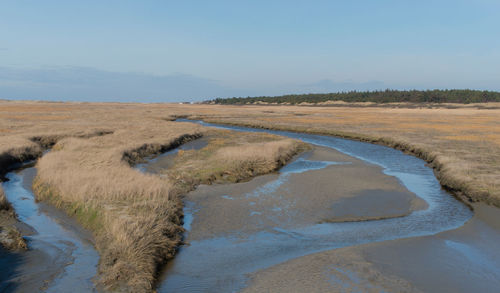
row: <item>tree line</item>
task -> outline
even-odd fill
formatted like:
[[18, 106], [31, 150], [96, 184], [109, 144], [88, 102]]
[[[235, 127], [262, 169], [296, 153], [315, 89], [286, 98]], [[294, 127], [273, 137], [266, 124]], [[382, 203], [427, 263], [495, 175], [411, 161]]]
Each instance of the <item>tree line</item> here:
[[222, 98], [218, 98], [208, 101], [208, 103], [225, 104], [251, 104], [260, 102], [284, 104], [319, 103], [329, 101], [360, 102], [389, 103], [403, 102], [416, 103], [461, 103], [465, 104], [470, 103], [500, 102], [500, 92], [472, 90], [455, 90], [407, 90], [363, 91], [354, 91], [333, 93], [315, 94], [295, 94], [276, 96], [242, 97]]

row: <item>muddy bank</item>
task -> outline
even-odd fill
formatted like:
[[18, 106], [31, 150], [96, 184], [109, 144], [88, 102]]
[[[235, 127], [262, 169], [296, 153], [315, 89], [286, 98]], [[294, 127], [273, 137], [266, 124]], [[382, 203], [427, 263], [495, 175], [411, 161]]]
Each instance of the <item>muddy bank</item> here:
[[0, 288], [2, 292], [60, 292], [76, 290], [91, 292], [95, 290], [92, 280], [96, 273], [98, 255], [93, 246], [91, 234], [80, 228], [75, 221], [51, 206], [41, 203], [37, 203], [31, 189], [32, 183], [37, 170], [32, 167], [7, 174], [8, 182], [1, 183], [7, 198], [14, 208], [22, 224], [20, 225], [28, 244], [28, 251], [20, 253], [1, 251], [2, 257], [1, 265], [2, 273]]
[[28, 235], [29, 231], [31, 230], [30, 227], [21, 222], [17, 220], [15, 212], [13, 208], [9, 205], [6, 209], [0, 209], [0, 246], [7, 250], [14, 251], [22, 251], [27, 248], [26, 243], [22, 235]]
[[352, 291], [375, 292], [382, 290], [386, 292], [497, 292], [500, 285], [500, 254], [498, 247], [500, 232], [498, 225], [500, 221], [500, 214], [497, 208], [483, 205], [475, 205], [475, 216], [463, 226], [455, 230], [443, 232], [435, 235], [388, 241], [332, 250], [298, 258], [259, 272], [253, 275], [248, 287], [242, 292], [262, 292], [262, 290], [276, 292], [348, 292]]

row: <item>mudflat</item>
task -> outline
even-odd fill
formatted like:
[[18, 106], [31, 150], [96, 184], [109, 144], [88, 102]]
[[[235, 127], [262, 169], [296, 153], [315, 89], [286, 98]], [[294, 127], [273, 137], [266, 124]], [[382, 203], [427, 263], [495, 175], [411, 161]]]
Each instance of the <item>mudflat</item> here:
[[186, 200], [193, 203], [196, 209], [192, 226], [187, 239], [193, 241], [207, 238], [218, 237], [236, 233], [242, 237], [249, 234], [262, 231], [271, 231], [275, 228], [287, 229], [304, 227], [324, 222], [360, 221], [405, 216], [413, 211], [427, 207], [426, 203], [409, 191], [394, 177], [385, 175], [380, 167], [369, 164], [329, 148], [315, 146], [312, 150], [304, 154], [277, 173], [257, 177], [247, 182], [219, 185], [202, 185], [186, 196]]
[[497, 247], [500, 240], [500, 215], [497, 208], [482, 204], [474, 205], [475, 214], [473, 218], [460, 228], [430, 236], [394, 240], [349, 247], [322, 252], [297, 258], [254, 274], [244, 292], [261, 292], [262, 290], [276, 292], [378, 292], [382, 290], [386, 292], [497, 292], [500, 287], [500, 252]]

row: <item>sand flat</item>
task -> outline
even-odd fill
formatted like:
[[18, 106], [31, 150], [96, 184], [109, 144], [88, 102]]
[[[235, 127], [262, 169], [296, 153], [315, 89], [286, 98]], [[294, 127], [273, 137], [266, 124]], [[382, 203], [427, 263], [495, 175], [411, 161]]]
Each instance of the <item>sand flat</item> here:
[[461, 228], [429, 236], [394, 240], [336, 249], [297, 258], [254, 274], [247, 288], [242, 292], [259, 292], [263, 290], [275, 292], [378, 292], [382, 289], [386, 292], [497, 292], [500, 287], [500, 252], [497, 247], [500, 240], [500, 232], [498, 225], [500, 221], [500, 214], [496, 208], [480, 204], [475, 206], [475, 216]]
[[[295, 163], [323, 162], [332, 164], [322, 168], [286, 173], [286, 168], [279, 174], [271, 174], [257, 177], [250, 181], [241, 183], [218, 185], [202, 185], [186, 196], [186, 200], [194, 203], [197, 209], [188, 239], [193, 240], [222, 236], [232, 233], [237, 233], [243, 235], [265, 230], [271, 230], [276, 227], [283, 228], [298, 228], [323, 222], [338, 221], [358, 221], [405, 216], [415, 210], [427, 207], [426, 203], [409, 191], [394, 177], [385, 175], [380, 167], [372, 165], [329, 148], [315, 146], [313, 150], [296, 159], [304, 161]], [[292, 162], [289, 166], [294, 167]]]

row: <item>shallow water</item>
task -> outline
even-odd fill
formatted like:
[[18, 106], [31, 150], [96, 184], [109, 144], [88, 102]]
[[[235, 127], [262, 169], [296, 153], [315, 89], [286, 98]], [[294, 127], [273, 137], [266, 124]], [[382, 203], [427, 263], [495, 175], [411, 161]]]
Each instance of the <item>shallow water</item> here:
[[[42, 287], [44, 292], [91, 292], [96, 291], [92, 279], [97, 273], [98, 254], [84, 232], [75, 226], [74, 220], [50, 207], [36, 202], [31, 187], [33, 178], [36, 172], [35, 168], [27, 168], [20, 171], [6, 174], [8, 181], [1, 183], [7, 198], [14, 208], [20, 221], [34, 228], [34, 234], [26, 237], [29, 250], [27, 254], [15, 269], [14, 277], [5, 288], [17, 288], [12, 291], [29, 292], [37, 291]], [[29, 257], [31, 252], [36, 253], [37, 257]]]
[[[385, 174], [396, 177], [409, 190], [428, 203], [428, 209], [415, 211], [406, 217], [362, 222], [328, 223], [313, 225], [298, 229], [286, 229], [276, 228], [272, 231], [263, 231], [242, 237], [237, 233], [227, 236], [193, 241], [187, 246], [182, 247], [174, 260], [169, 263], [159, 287], [159, 292], [234, 292], [245, 287], [248, 274], [297, 257], [320, 251], [372, 242], [417, 236], [430, 235], [460, 227], [473, 216], [471, 210], [442, 189], [433, 172], [422, 160], [387, 147], [326, 136], [228, 126], [180, 119], [178, 121], [198, 123], [202, 125], [238, 131], [263, 132], [281, 135], [300, 140], [311, 144], [334, 149], [369, 163], [382, 167]], [[299, 160], [283, 168], [280, 176], [275, 180], [258, 187], [251, 194], [258, 196], [286, 183], [288, 172], [302, 172], [309, 169], [320, 169], [329, 166], [324, 162]], [[196, 209], [191, 203], [187, 203], [185, 212], [189, 220], [185, 227], [189, 231], [193, 216], [196, 217]], [[231, 200], [231, 194], [222, 194], [227, 200]]]

